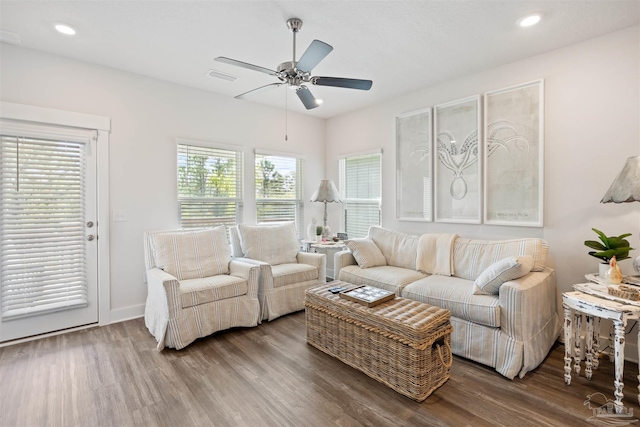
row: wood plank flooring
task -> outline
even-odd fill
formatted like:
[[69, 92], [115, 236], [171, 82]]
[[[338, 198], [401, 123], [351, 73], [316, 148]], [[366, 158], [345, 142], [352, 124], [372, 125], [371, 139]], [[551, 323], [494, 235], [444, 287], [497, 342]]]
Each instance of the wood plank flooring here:
[[[140, 319], [0, 348], [0, 426], [377, 426], [585, 426], [592, 411], [582, 403], [590, 393], [601, 392], [611, 399], [613, 391], [613, 363], [604, 358], [590, 382], [582, 374], [566, 387], [563, 381], [563, 345], [556, 345], [542, 365], [523, 379], [507, 380], [490, 368], [456, 357], [450, 379], [424, 402], [416, 403], [306, 344], [304, 311], [252, 328], [230, 330], [202, 339], [180, 351], [167, 349], [157, 353], [155, 342]], [[637, 364], [627, 363], [625, 367], [625, 405], [640, 415], [637, 399]]]

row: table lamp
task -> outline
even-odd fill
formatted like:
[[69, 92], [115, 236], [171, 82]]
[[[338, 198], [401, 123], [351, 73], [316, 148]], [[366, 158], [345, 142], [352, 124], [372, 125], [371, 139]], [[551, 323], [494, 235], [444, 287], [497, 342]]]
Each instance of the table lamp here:
[[342, 202], [340, 195], [333, 181], [329, 180], [321, 180], [319, 187], [309, 200], [312, 202], [323, 202], [324, 204], [323, 230], [322, 235], [323, 239], [331, 238], [331, 231], [327, 224], [327, 202]]
[[[624, 203], [640, 201], [640, 155], [633, 157], [629, 157], [621, 171], [617, 176], [603, 197], [600, 203]], [[633, 267], [637, 274], [640, 274], [640, 255], [633, 260]]]

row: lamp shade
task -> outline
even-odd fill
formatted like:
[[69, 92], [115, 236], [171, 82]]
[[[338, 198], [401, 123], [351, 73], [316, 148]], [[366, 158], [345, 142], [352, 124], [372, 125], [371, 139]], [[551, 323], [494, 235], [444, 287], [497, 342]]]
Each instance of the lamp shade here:
[[640, 156], [628, 158], [623, 168], [601, 200], [601, 203], [622, 203], [640, 201]]
[[342, 202], [340, 195], [333, 181], [329, 180], [321, 180], [319, 187], [316, 191], [312, 196], [310, 200], [312, 202]]

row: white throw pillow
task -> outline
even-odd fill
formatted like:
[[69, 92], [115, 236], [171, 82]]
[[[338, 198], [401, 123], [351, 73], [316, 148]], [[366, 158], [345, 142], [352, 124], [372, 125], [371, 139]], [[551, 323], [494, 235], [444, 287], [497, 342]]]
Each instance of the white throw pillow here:
[[248, 258], [265, 262], [271, 265], [276, 265], [288, 263], [297, 263], [297, 254], [300, 250], [297, 237], [295, 226], [293, 222], [277, 225], [261, 225], [255, 226], [251, 225], [239, 224], [238, 227], [243, 255]]
[[372, 239], [368, 238], [363, 238], [359, 239], [344, 240], [345, 245], [350, 249], [354, 257], [360, 268], [368, 268], [378, 266], [387, 266], [387, 260]]
[[229, 274], [229, 263], [231, 259], [231, 253], [227, 238], [225, 226], [220, 226], [200, 231], [151, 234], [151, 244], [156, 266], [180, 280], [208, 277], [223, 274]]
[[500, 286], [505, 282], [519, 278], [527, 274], [532, 270], [534, 263], [532, 256], [526, 255], [515, 257], [508, 257], [494, 263], [484, 270], [474, 282], [474, 294], [481, 294], [498, 295]]

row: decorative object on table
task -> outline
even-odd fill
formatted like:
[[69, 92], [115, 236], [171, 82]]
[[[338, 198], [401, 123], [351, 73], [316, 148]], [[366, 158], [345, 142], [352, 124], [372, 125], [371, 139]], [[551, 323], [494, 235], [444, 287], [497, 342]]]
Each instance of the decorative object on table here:
[[322, 242], [322, 238], [323, 228], [322, 226], [316, 226], [315, 239], [317, 243]]
[[401, 115], [396, 117], [396, 218], [400, 220], [421, 221], [432, 222], [432, 154], [431, 134], [432, 130], [431, 108], [427, 108]]
[[593, 228], [592, 229], [598, 236], [601, 242], [590, 240], [584, 242], [585, 246], [595, 250], [588, 253], [590, 255], [603, 261], [602, 262], [599, 267], [599, 273], [601, 277], [605, 277], [610, 267], [609, 264], [613, 256], [616, 257], [616, 263], [629, 258], [629, 251], [633, 249], [625, 238], [631, 236], [631, 233], [626, 233], [619, 236], [607, 236], [600, 230]]
[[362, 286], [339, 294], [341, 298], [356, 302], [364, 305], [368, 307], [372, 307], [394, 299], [396, 295], [392, 292], [378, 288], [367, 286]]
[[434, 209], [436, 222], [463, 223], [479, 224], [481, 220], [481, 175], [479, 143], [479, 132], [481, 120], [480, 94], [471, 97], [442, 104], [434, 107], [435, 160], [434, 171]]
[[335, 236], [332, 238], [333, 242], [337, 242], [336, 243], [340, 241], [340, 239], [336, 236]]
[[[627, 159], [621, 171], [617, 176], [599, 203], [627, 203], [636, 201], [640, 201], [640, 156], [635, 156]], [[634, 259], [633, 265], [635, 272], [640, 276], [640, 255]]]
[[322, 236], [325, 240], [331, 238], [331, 231], [327, 224], [327, 202], [342, 202], [340, 195], [333, 181], [329, 180], [322, 180], [316, 192], [312, 196], [310, 200], [312, 202], [324, 202], [324, 210], [323, 225]]
[[605, 276], [606, 281], [611, 284], [619, 284], [622, 282], [623, 276], [619, 265], [617, 264], [615, 255], [613, 256], [610, 261], [609, 265], [610, 267], [607, 272]]
[[542, 79], [532, 82], [486, 93], [484, 97], [484, 220], [486, 224], [543, 227], [544, 163], [544, 83]]
[[640, 300], [640, 289], [636, 287], [625, 285], [619, 285], [615, 287], [613, 286], [608, 286], [607, 290], [609, 294], [622, 298], [634, 301]]
[[316, 236], [317, 236], [316, 232], [317, 222], [316, 218], [312, 218], [310, 223], [307, 228], [307, 236], [308, 240], [312, 241], [316, 241]]
[[348, 239], [348, 237], [347, 233], [342, 233], [338, 232], [337, 235], [338, 240], [342, 240], [343, 241]]

